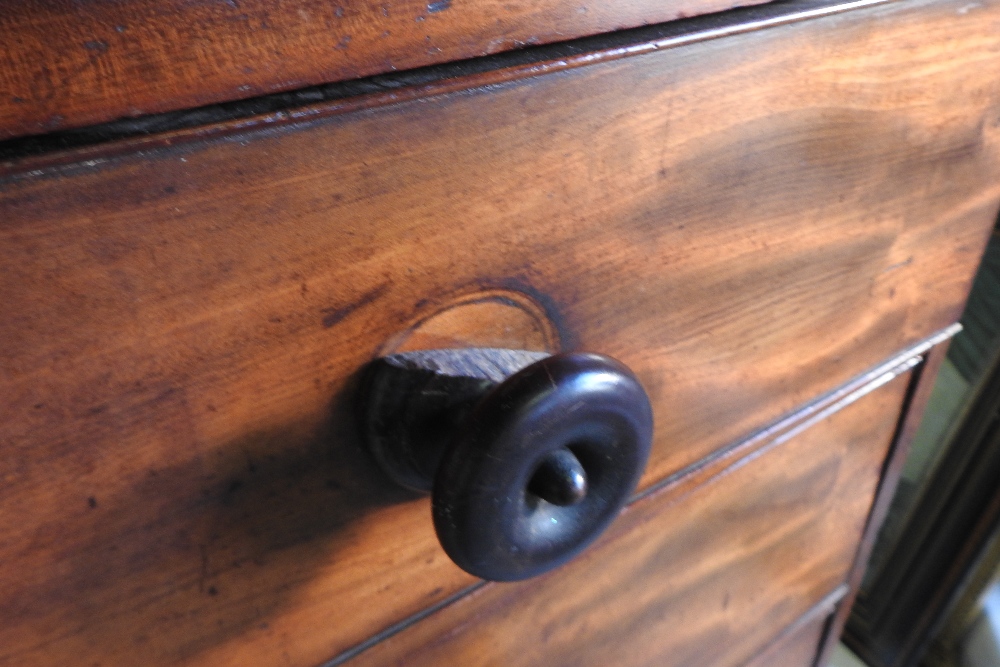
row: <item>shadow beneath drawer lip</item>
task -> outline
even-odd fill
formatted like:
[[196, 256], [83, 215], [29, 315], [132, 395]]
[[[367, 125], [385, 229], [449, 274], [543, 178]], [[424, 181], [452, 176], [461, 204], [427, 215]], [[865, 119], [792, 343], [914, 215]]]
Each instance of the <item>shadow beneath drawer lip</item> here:
[[[56, 570], [27, 573], [21, 582], [6, 581], [0, 594], [0, 616], [9, 626], [0, 632], [0, 664], [55, 663], [72, 659], [79, 664], [153, 664], [189, 661], [212, 663], [249, 654], [243, 644], [281, 655], [283, 643], [290, 641], [287, 618], [272, 627], [283, 611], [297, 607], [331, 614], [331, 618], [317, 618], [313, 634], [326, 627], [320, 659], [329, 655], [331, 645], [345, 649], [374, 631], [365, 626], [364, 602], [350, 585], [366, 578], [374, 566], [364, 558], [373, 537], [363, 529], [373, 512], [417, 497], [388, 481], [359, 442], [352, 402], [357, 379], [351, 377], [325, 415], [317, 415], [315, 422], [255, 431], [220, 446], [206, 447], [179, 466], [148, 470], [120, 496], [95, 494], [81, 500], [84, 509], [75, 522], [63, 521]], [[333, 597], [318, 603], [311, 597], [325, 592]], [[260, 664], [271, 662], [271, 656], [258, 655]], [[337, 613], [348, 619], [338, 624]]]

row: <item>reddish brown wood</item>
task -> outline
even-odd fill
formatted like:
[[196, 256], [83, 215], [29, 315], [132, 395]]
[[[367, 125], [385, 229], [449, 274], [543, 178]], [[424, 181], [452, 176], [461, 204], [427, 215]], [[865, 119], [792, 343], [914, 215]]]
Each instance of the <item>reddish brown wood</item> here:
[[780, 438], [760, 455], [726, 470], [694, 492], [676, 497], [672, 493], [654, 494], [631, 506], [593, 549], [565, 567], [531, 581], [508, 585], [491, 584], [360, 654], [352, 665], [550, 665], [698, 665], [702, 667], [736, 667], [744, 665], [788, 625], [809, 612], [844, 581], [849, 568], [896, 424], [908, 379], [906, 374], [784, 443]]
[[317, 0], [187, 2], [183, 0], [91, 0], [84, 3], [34, 0], [6, 4], [0, 19], [0, 139], [197, 106], [455, 60], [717, 11], [764, 0], [634, 0], [590, 3], [573, 0], [538, 0], [516, 3], [493, 0], [340, 0], [325, 3]]
[[0, 289], [5, 301], [0, 326], [0, 441], [3, 445], [0, 530], [0, 663], [317, 664], [470, 585], [437, 548], [424, 502], [400, 495], [377, 474], [357, 442], [352, 404], [356, 372], [374, 355], [435, 340], [516, 347], [593, 349], [620, 358], [637, 372], [653, 398], [659, 435], [644, 489], [678, 474], [955, 320], [999, 197], [996, 113], [1000, 5], [913, 1], [446, 95], [434, 88], [398, 106], [359, 101], [352, 112], [315, 110], [315, 121], [242, 134], [187, 133], [159, 140], [157, 149], [106, 146], [107, 160], [11, 174], [0, 185]]

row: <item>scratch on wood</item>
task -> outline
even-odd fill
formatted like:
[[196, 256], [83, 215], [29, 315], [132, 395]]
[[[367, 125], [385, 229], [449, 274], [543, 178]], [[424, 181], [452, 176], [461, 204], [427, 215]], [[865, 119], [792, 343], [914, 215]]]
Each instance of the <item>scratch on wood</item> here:
[[357, 301], [338, 308], [328, 308], [321, 311], [324, 315], [322, 321], [324, 328], [330, 328], [358, 309], [373, 302], [385, 293], [388, 289], [391, 283], [385, 283], [362, 295]]
[[905, 260], [901, 262], [891, 265], [883, 269], [881, 273], [887, 273], [899, 268], [905, 267], [913, 262], [914, 258], [912, 255]]

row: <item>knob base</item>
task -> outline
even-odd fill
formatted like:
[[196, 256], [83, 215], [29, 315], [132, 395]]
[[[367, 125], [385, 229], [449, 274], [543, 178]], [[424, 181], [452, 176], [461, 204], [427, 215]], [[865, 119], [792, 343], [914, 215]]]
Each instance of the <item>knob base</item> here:
[[481, 398], [491, 389], [524, 368], [551, 355], [544, 352], [490, 348], [463, 348], [413, 351], [386, 356], [373, 361], [366, 370], [361, 398], [363, 432], [374, 458], [389, 477], [402, 486], [421, 493], [430, 493], [435, 473], [457, 427]]

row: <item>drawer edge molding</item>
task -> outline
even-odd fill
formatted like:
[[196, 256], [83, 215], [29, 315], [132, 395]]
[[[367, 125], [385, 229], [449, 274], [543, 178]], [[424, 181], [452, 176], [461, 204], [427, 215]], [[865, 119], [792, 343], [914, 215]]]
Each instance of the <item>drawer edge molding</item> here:
[[[57, 132], [44, 136], [13, 137], [0, 142], [0, 179], [22, 179], [98, 166], [122, 155], [140, 151], [146, 153], [195, 142], [224, 139], [257, 131], [273, 131], [338, 115], [458, 92], [463, 90], [496, 85], [693, 44], [900, 2], [896, 0], [800, 0], [790, 3], [775, 3], [746, 7], [718, 14], [623, 31], [615, 35], [584, 38], [574, 42], [530, 47], [509, 58], [489, 56], [423, 68], [415, 72], [382, 75], [320, 87], [324, 101], [301, 105], [280, 101], [277, 95], [223, 105], [215, 113], [218, 121], [203, 122], [214, 113], [204, 106], [196, 116], [199, 122], [193, 126], [189, 111], [165, 112], [142, 117], [93, 125], [85, 131]], [[378, 88], [378, 92], [356, 93], [366, 88]], [[52, 146], [51, 152], [41, 146]]]
[[643, 489], [630, 501], [630, 505], [646, 496], [659, 493], [668, 488], [689, 489], [700, 485], [737, 461], [748, 460], [769, 446], [784, 442], [889, 382], [919, 365], [928, 351], [951, 338], [962, 330], [962, 324], [955, 323], [903, 350], [885, 361], [754, 433], [714, 452], [710, 455]]

